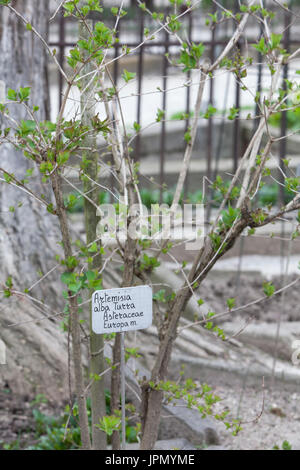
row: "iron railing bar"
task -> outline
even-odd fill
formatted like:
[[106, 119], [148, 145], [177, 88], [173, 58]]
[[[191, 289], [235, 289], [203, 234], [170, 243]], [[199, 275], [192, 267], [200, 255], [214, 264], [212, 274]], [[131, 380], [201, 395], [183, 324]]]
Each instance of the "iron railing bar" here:
[[[161, 124], [161, 130], [160, 153], [160, 202], [162, 202], [163, 192], [164, 179], [165, 175], [164, 176], [165, 156], [165, 143], [166, 125], [164, 117]], [[167, 92], [166, 94], [167, 84], [168, 60], [166, 56], [169, 49], [169, 45], [168, 41], [169, 35], [167, 31], [165, 31], [165, 52], [163, 60], [163, 68], [162, 72], [163, 78], [162, 108], [165, 112], [167, 103]]]
[[[139, 125], [141, 125], [141, 118], [142, 96], [142, 88], [143, 74], [144, 50], [144, 46], [142, 45], [139, 50], [138, 67], [137, 73], [138, 77], [138, 82], [137, 111], [137, 115], [136, 120]], [[140, 133], [138, 133], [135, 144], [135, 150], [134, 157], [136, 161], [140, 161], [140, 154], [141, 138]], [[140, 9], [140, 42], [144, 41], [143, 40], [144, 34], [144, 19], [145, 17], [142, 11]]]

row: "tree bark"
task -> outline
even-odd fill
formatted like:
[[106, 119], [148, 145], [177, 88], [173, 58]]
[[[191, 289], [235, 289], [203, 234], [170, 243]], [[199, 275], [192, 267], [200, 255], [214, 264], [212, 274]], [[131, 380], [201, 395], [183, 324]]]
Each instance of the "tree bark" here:
[[[152, 371], [151, 380], [156, 384], [166, 379], [169, 364], [173, 345], [177, 332], [177, 327], [179, 319], [186, 306], [191, 294], [189, 289], [183, 288], [174, 301], [173, 307], [170, 311], [168, 317], [171, 318], [167, 322], [163, 339], [160, 342], [159, 351]], [[140, 447], [141, 450], [153, 450], [158, 434], [163, 396], [163, 392], [150, 387], [147, 381], [142, 385], [142, 403], [141, 407], [142, 429], [142, 437]]]
[[[84, 450], [90, 450], [91, 446], [85, 393], [82, 363], [82, 355], [79, 317], [77, 296], [69, 292], [69, 312], [70, 330], [72, 339], [73, 361], [75, 381], [75, 386], [78, 408], [79, 421], [81, 434], [82, 446]], [[60, 224], [64, 250], [64, 255], [65, 259], [71, 258], [73, 256], [70, 233], [68, 223], [66, 210], [64, 205], [61, 181], [58, 171], [56, 170], [51, 177], [52, 186], [55, 197], [58, 216]]]
[[[92, 436], [92, 448], [95, 450], [105, 450], [107, 443], [107, 435], [96, 426], [106, 413], [105, 390], [103, 376], [98, 380], [93, 380], [91, 387]], [[95, 334], [92, 329], [92, 311], [90, 306], [90, 372], [92, 376], [96, 375], [101, 376], [104, 370], [104, 344], [103, 335]], [[90, 126], [95, 113], [95, 89], [94, 82], [90, 83], [90, 75], [82, 79], [82, 89], [84, 90], [81, 95], [81, 108], [82, 114], [81, 118], [84, 125]], [[98, 198], [99, 190], [94, 182], [97, 181], [98, 169], [98, 153], [87, 152], [86, 157], [90, 162], [86, 170], [86, 173], [90, 179], [84, 181], [84, 191], [93, 202], [97, 205], [99, 202]], [[86, 241], [89, 245], [97, 239], [96, 231], [99, 220], [96, 207], [85, 198], [84, 203]], [[92, 29], [92, 22], [87, 20], [86, 24], [83, 22], [79, 22], [79, 35], [80, 39], [88, 40], [90, 35], [86, 25]], [[102, 261], [100, 252], [101, 244], [98, 241], [98, 253], [90, 264], [89, 268], [100, 270]], [[95, 149], [97, 145], [96, 137], [87, 136], [85, 140], [84, 146], [91, 149]], [[82, 70], [83, 76], [94, 68], [90, 61]], [[90, 291], [90, 298], [94, 292]]]
[[[28, 394], [44, 393], [51, 399], [57, 402], [65, 400], [71, 390], [69, 386], [68, 346], [66, 336], [59, 326], [62, 317], [52, 313], [62, 311], [65, 303], [61, 294], [62, 289], [57, 268], [41, 282], [37, 281], [57, 265], [55, 254], [63, 255], [59, 243], [61, 239], [57, 217], [47, 212], [46, 207], [16, 187], [0, 181], [0, 254], [1, 272], [0, 277], [1, 289], [8, 276], [12, 276], [13, 288], [20, 292], [37, 284], [28, 294], [45, 302], [51, 309], [32, 303], [28, 298], [18, 295], [1, 301], [0, 318], [0, 335], [7, 348], [7, 367], [0, 368], [0, 384], [8, 386], [13, 392], [23, 395]], [[39, 111], [35, 114], [38, 120], [48, 119], [49, 113], [47, 70], [48, 57], [44, 47], [32, 32], [27, 30], [14, 13], [2, 6], [0, 12], [0, 80], [5, 84], [6, 92], [9, 87], [17, 91], [22, 87], [31, 86], [31, 94], [29, 105], [39, 106]], [[49, 16], [49, 2], [45, 0], [17, 0], [11, 4], [47, 41]], [[33, 163], [9, 145], [1, 145], [1, 167], [13, 173], [21, 180], [26, 176], [26, 170], [35, 167]], [[42, 184], [37, 169], [27, 186], [39, 195], [44, 194], [47, 201], [52, 203], [53, 195], [50, 184]], [[18, 122], [22, 119], [31, 119], [22, 105], [11, 102], [8, 106], [11, 116]], [[7, 127], [8, 123], [2, 119], [0, 123], [1, 127]], [[14, 212], [10, 211], [9, 207], [15, 207]]]
[[[19, 297], [14, 297], [1, 302], [0, 319], [1, 328], [0, 334], [7, 347], [8, 367], [2, 367], [0, 371], [0, 382], [9, 384], [10, 388], [20, 393], [29, 393], [33, 390], [49, 394], [52, 398], [61, 399], [65, 394], [67, 389], [67, 350], [66, 339], [57, 324], [61, 319], [44, 321], [39, 324], [30, 323], [45, 316], [30, 301]], [[46, 207], [16, 187], [0, 181], [0, 260], [1, 268], [0, 279], [1, 289], [8, 276], [12, 276], [14, 289], [22, 292], [25, 288], [29, 288], [43, 275], [56, 265], [55, 254], [62, 251], [57, 243], [60, 239], [56, 216], [47, 212]], [[46, 119], [49, 114], [49, 105], [47, 81], [47, 54], [40, 42], [7, 8], [1, 6], [0, 14], [0, 78], [6, 89], [11, 88], [15, 90], [28, 86], [32, 87], [30, 103], [39, 106], [38, 119]], [[17, 0], [12, 3], [45, 38], [48, 34], [49, 2], [45, 0]], [[59, 294], [61, 287], [57, 280], [59, 277], [56, 271], [30, 291], [30, 295], [37, 297], [60, 311], [63, 306], [63, 300]], [[13, 173], [22, 180], [25, 176], [27, 168], [33, 168], [33, 163], [9, 145], [1, 145], [1, 167]], [[31, 189], [49, 199], [51, 191], [41, 184], [36, 171], [30, 182]], [[11, 116], [16, 120], [29, 119], [23, 106], [11, 102], [8, 106]], [[0, 127], [9, 126], [0, 115]], [[8, 326], [18, 322], [28, 322], [13, 328]], [[14, 212], [10, 211], [14, 207]]]
[[[56, 243], [58, 234], [56, 218], [50, 214], [35, 200], [18, 189], [1, 182], [0, 187], [0, 218], [1, 242], [0, 246], [1, 280], [8, 275], [21, 282], [23, 287], [29, 287], [32, 282], [36, 280], [38, 271], [45, 273], [52, 267], [55, 254], [58, 250]], [[4, 82], [6, 89], [11, 88], [16, 90], [26, 86], [32, 86], [30, 103], [39, 106], [38, 119], [46, 119], [49, 113], [49, 105], [47, 85], [47, 57], [40, 43], [8, 9], [2, 7], [0, 22], [0, 80]], [[48, 29], [49, 7], [47, 1], [31, 0], [19, 0], [14, 2], [15, 7], [47, 38]], [[9, 145], [2, 145], [1, 150], [1, 167], [13, 173], [18, 177], [24, 178], [27, 169], [33, 166], [31, 162]], [[10, 104], [9, 109], [16, 122], [26, 118], [26, 111], [22, 105]], [[32, 183], [35, 190], [41, 194], [48, 192], [39, 185], [40, 180], [37, 176]], [[46, 294], [50, 284], [46, 282], [41, 284], [35, 292], [41, 292]], [[8, 212], [11, 206], [15, 206], [15, 212]], [[22, 207], [17, 208], [18, 202], [22, 203]]]

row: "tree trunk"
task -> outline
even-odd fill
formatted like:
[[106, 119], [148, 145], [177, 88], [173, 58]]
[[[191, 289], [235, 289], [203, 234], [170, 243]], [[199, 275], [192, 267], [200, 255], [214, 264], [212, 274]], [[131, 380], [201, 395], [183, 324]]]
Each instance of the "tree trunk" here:
[[[92, 436], [92, 448], [95, 450], [105, 450], [107, 443], [107, 435], [96, 426], [106, 413], [105, 390], [103, 377], [99, 380], [93, 380], [91, 388]], [[90, 373], [94, 376], [101, 376], [104, 371], [104, 344], [103, 335], [95, 334], [92, 330], [92, 310], [90, 306]], [[81, 108], [82, 114], [81, 118], [84, 125], [91, 126], [91, 121], [95, 114], [95, 91], [94, 82], [90, 83], [90, 75], [82, 79], [82, 85], [83, 91], [81, 95]], [[93, 181], [97, 181], [98, 167], [98, 154], [89, 152], [85, 155], [89, 162], [86, 172], [90, 179], [84, 181], [84, 191], [93, 202], [97, 205], [99, 201], [98, 197], [99, 193], [98, 187]], [[99, 220], [96, 207], [85, 198], [84, 203], [86, 240], [89, 245], [97, 239], [96, 232]], [[98, 242], [98, 253], [90, 264], [89, 268], [100, 270], [102, 261], [100, 251], [102, 243]], [[89, 33], [84, 22], [79, 22], [79, 35], [80, 39], [89, 40]], [[86, 136], [84, 146], [88, 148], [95, 149], [97, 145], [95, 137]], [[93, 69], [93, 65], [90, 61], [82, 70], [83, 76]], [[92, 30], [92, 22], [87, 19], [87, 23]], [[94, 291], [90, 290], [90, 298]]]
[[[186, 306], [191, 294], [189, 289], [183, 289], [181, 293], [177, 297], [174, 302], [172, 310], [170, 310], [169, 315], [170, 320], [167, 320], [166, 333], [160, 343], [159, 350], [152, 372], [151, 381], [157, 384], [161, 381], [165, 381], [167, 374], [169, 364], [173, 345], [177, 332], [177, 327], [179, 319]], [[163, 397], [163, 391], [152, 389], [146, 381], [142, 387], [142, 402], [141, 406], [142, 430], [142, 437], [140, 447], [141, 450], [153, 450], [158, 434]]]
[[[42, 391], [57, 399], [65, 395], [67, 387], [67, 353], [66, 340], [55, 322], [62, 319], [45, 320], [38, 324], [31, 322], [44, 316], [47, 311], [42, 307], [43, 313], [30, 302], [22, 297], [13, 297], [1, 302], [0, 317], [1, 330], [0, 335], [7, 347], [8, 367], [0, 367], [0, 382], [7, 382], [12, 389], [18, 392], [41, 391], [35, 384], [47, 384], [47, 388]], [[13, 288], [21, 292], [30, 287], [56, 264], [55, 254], [62, 252], [57, 242], [61, 239], [58, 229], [57, 218], [46, 211], [46, 207], [16, 187], [0, 181], [0, 262], [1, 268], [0, 281], [2, 285], [9, 275], [13, 278]], [[37, 116], [40, 120], [49, 116], [49, 106], [47, 80], [47, 55], [40, 42], [31, 32], [26, 30], [22, 22], [7, 8], [2, 6], [0, 12], [0, 80], [9, 88], [16, 90], [26, 86], [32, 86], [30, 103], [40, 107]], [[18, 0], [11, 3], [43, 36], [47, 38], [49, 13], [49, 2], [45, 0]], [[1, 167], [13, 173], [22, 180], [25, 176], [27, 169], [33, 167], [33, 163], [9, 145], [1, 145]], [[61, 288], [54, 279], [60, 279], [57, 271], [30, 291], [30, 295], [38, 297], [60, 311], [63, 305], [60, 294]], [[15, 103], [8, 104], [11, 116], [17, 121], [29, 119], [23, 106]], [[50, 192], [46, 186], [42, 187], [36, 169], [29, 185], [35, 191], [49, 199]], [[27, 322], [12, 328], [8, 328], [12, 323]], [[8, 123], [1, 120], [0, 125], [6, 127]], [[14, 212], [10, 211], [14, 207]]]
[[[54, 254], [53, 247], [57, 239], [57, 222], [55, 217], [47, 212], [39, 203], [18, 189], [1, 182], [0, 203], [1, 243], [0, 250], [1, 276], [12, 275], [14, 279], [22, 281], [22, 287], [30, 287], [30, 283], [37, 279], [37, 270], [46, 273], [48, 268], [53, 265]], [[15, 90], [28, 86], [32, 87], [30, 104], [34, 104], [40, 108], [37, 114], [39, 119], [45, 119], [49, 113], [46, 69], [47, 65], [47, 57], [39, 41], [33, 37], [33, 33], [25, 30], [24, 25], [8, 9], [1, 7], [0, 30], [0, 79], [4, 82], [6, 89], [11, 88]], [[47, 35], [48, 1], [28, 0], [19, 0], [15, 2], [15, 7], [40, 31], [43, 36]], [[1, 149], [1, 167], [14, 173], [17, 177], [24, 178], [27, 169], [33, 166], [32, 162], [8, 145], [3, 145]], [[29, 119], [23, 106], [13, 103], [9, 105], [9, 112], [15, 120]], [[45, 192], [45, 188], [38, 188], [39, 179], [35, 177], [31, 187], [40, 193]], [[19, 202], [23, 203], [22, 207], [16, 208], [15, 212], [9, 212], [9, 207], [16, 206]]]

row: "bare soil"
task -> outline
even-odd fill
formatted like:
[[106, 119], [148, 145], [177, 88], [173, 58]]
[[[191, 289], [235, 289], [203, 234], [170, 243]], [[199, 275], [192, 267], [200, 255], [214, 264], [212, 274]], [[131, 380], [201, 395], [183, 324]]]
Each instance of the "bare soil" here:
[[[288, 441], [293, 450], [300, 450], [300, 410], [299, 406], [300, 394], [300, 385], [294, 391], [290, 389], [274, 390], [267, 390], [263, 391], [262, 387], [235, 387], [228, 388], [220, 384], [213, 389], [222, 399], [220, 409], [224, 410], [224, 406], [230, 410], [229, 418], [239, 418], [242, 422], [242, 429], [237, 436], [232, 436], [231, 432], [226, 430], [222, 423], [215, 423], [220, 437], [220, 447], [231, 450], [271, 450], [275, 446], [281, 447], [284, 441]], [[30, 402], [29, 397], [12, 397], [10, 391], [0, 391], [0, 406], [1, 410], [0, 421], [0, 450], [3, 444], [17, 442], [20, 449], [35, 444], [36, 440], [34, 420], [32, 414], [33, 406]], [[52, 415], [57, 415], [59, 411], [56, 406], [46, 405], [40, 405], [43, 412]]]
[[[267, 281], [262, 275], [255, 274], [255, 276], [242, 274], [239, 279], [236, 274], [225, 273], [222, 277], [209, 276], [203, 283], [200, 290], [199, 295], [209, 305], [211, 310], [217, 313], [226, 310], [226, 299], [231, 298], [236, 298], [236, 307], [245, 305], [259, 298], [264, 297], [263, 287], [263, 283]], [[245, 320], [251, 317], [253, 322], [257, 322], [261, 320], [265, 322], [276, 322], [280, 315], [282, 321], [300, 321], [300, 312], [299, 308], [300, 296], [299, 288], [296, 285], [275, 296], [270, 297], [255, 305], [250, 306], [245, 310], [240, 313], [233, 314], [235, 318], [241, 317]], [[283, 279], [279, 276], [273, 278], [272, 282], [276, 290], [292, 282], [296, 278], [296, 274]], [[224, 317], [224, 321], [230, 320], [230, 315]]]
[[38, 405], [34, 403], [34, 397], [30, 397], [27, 395], [22, 396], [13, 394], [9, 387], [6, 387], [0, 391], [0, 449], [7, 444], [14, 444], [17, 449], [22, 449], [35, 444], [37, 440], [36, 437], [35, 421], [33, 417], [33, 409], [38, 407], [40, 411], [47, 415], [57, 416], [62, 412], [63, 408], [62, 404], [60, 409], [59, 405], [50, 402], [38, 404]]

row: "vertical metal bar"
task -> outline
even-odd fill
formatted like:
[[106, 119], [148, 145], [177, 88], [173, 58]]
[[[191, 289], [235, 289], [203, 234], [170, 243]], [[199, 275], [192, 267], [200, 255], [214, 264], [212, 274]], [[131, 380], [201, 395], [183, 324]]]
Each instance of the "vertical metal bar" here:
[[[65, 20], [63, 10], [60, 14], [59, 19], [59, 62], [62, 68], [63, 68], [64, 64], [65, 46]], [[61, 73], [59, 73], [59, 109], [61, 108], [62, 102], [63, 85], [64, 81], [63, 77]]]
[[[142, 89], [143, 67], [144, 57], [143, 59], [144, 52], [144, 48], [142, 45], [139, 50], [138, 68], [137, 72], [138, 76], [137, 111], [136, 120], [139, 125], [141, 122], [141, 115], [142, 95], [141, 97]], [[135, 145], [135, 151], [134, 153], [136, 162], [140, 160], [140, 148], [141, 142], [140, 133], [137, 134]], [[140, 10], [140, 34], [139, 36], [140, 40], [140, 44], [143, 40], [144, 34], [144, 14], [142, 10]]]
[[[212, 143], [213, 121], [211, 116], [208, 120], [207, 137], [207, 155], [206, 176], [209, 181], [211, 181], [212, 171], [212, 164], [213, 152]], [[216, 47], [215, 41], [216, 37], [215, 28], [213, 27], [211, 36], [210, 53], [210, 60], [212, 64], [214, 62], [215, 52], [215, 45]], [[209, 92], [209, 105], [213, 106], [214, 98], [214, 81], [213, 76], [210, 77]], [[206, 191], [207, 200], [210, 200], [211, 194], [211, 188], [209, 184], [208, 186], [207, 181], [204, 184], [204, 188], [207, 188]], [[209, 224], [210, 219], [211, 210], [210, 203], [206, 208], [206, 218]], [[216, 7], [214, 5], [213, 12], [216, 12]]]
[[[187, 116], [185, 128], [186, 133], [190, 124], [190, 94], [191, 96], [190, 90], [190, 86], [187, 86], [186, 91], [186, 108], [185, 112]], [[192, 41], [192, 32], [193, 24], [192, 9], [188, 14], [188, 36], [189, 42], [191, 45]], [[185, 187], [184, 189], [185, 195], [187, 195], [189, 187], [189, 171], [187, 171], [185, 183]], [[189, 70], [187, 73], [187, 78], [189, 82], [191, 78], [191, 73]]]
[[[257, 94], [260, 94], [262, 89], [262, 55], [259, 51], [258, 56], [258, 67], [257, 86]], [[256, 131], [258, 126], [259, 120], [257, 117], [260, 113], [260, 100], [256, 103], [255, 110], [255, 115], [256, 119], [254, 119], [254, 126], [253, 132], [255, 132]]]
[[[113, 76], [114, 86], [117, 87], [119, 74], [119, 60], [115, 60], [113, 68]], [[119, 42], [118, 41], [114, 43], [114, 50], [115, 48], [114, 54], [114, 58], [116, 59], [118, 56], [120, 48]], [[113, 191], [115, 183], [115, 179], [113, 173], [111, 173], [110, 176], [110, 187], [111, 191]], [[119, 21], [118, 25], [118, 29], [116, 33], [116, 38], [118, 38], [119, 40], [120, 34], [121, 21]], [[111, 193], [109, 195], [110, 202], [113, 203], [113, 197]]]
[[[163, 191], [164, 177], [165, 150], [166, 128], [165, 117], [163, 117], [161, 125], [161, 130], [160, 153], [160, 201], [162, 202]], [[162, 104], [162, 108], [165, 112], [166, 109], [167, 99], [166, 91], [167, 85], [168, 61], [166, 55], [169, 49], [169, 36], [167, 31], [165, 31], [165, 52], [163, 60], [163, 65], [162, 69], [163, 79], [162, 85], [163, 89]]]
[[[226, 83], [224, 86], [224, 97], [222, 109], [222, 117], [221, 121], [219, 125], [218, 139], [216, 147], [215, 156], [214, 161], [215, 159], [215, 164], [214, 168], [212, 172], [212, 181], [216, 181], [215, 180], [218, 174], [219, 168], [219, 162], [221, 157], [223, 140], [225, 128], [225, 120], [228, 98], [229, 98], [230, 76], [231, 75], [227, 74]], [[207, 219], [209, 222], [210, 218], [215, 191], [212, 187], [210, 193], [207, 203]], [[223, 31], [223, 36], [227, 38], [228, 28], [228, 24], [226, 21], [224, 25], [225, 27], [225, 31]], [[216, 41], [216, 46], [217, 48], [218, 41]]]
[[[279, 161], [278, 163], [280, 170], [278, 171], [279, 175], [279, 194], [278, 201], [280, 208], [284, 203], [284, 165], [283, 160], [286, 156], [287, 144], [285, 137], [287, 132], [287, 111], [281, 111], [281, 124], [280, 135], [281, 137], [279, 149]], [[288, 53], [290, 46], [290, 35], [289, 18], [288, 13], [285, 12], [284, 17], [284, 48]], [[284, 222], [282, 219], [281, 226], [281, 281], [283, 281], [284, 265], [284, 252], [285, 244], [284, 240], [285, 234], [285, 229]], [[283, 68], [283, 79], [282, 88], [286, 93], [287, 89], [287, 85], [286, 80], [288, 77], [289, 70], [288, 63], [286, 63]]]
[[[117, 60], [114, 61], [113, 75], [114, 85], [117, 86], [118, 79], [119, 73], [119, 61]], [[116, 41], [114, 44], [114, 50], [115, 48], [114, 55], [115, 60], [118, 56], [120, 48], [119, 42], [120, 41]], [[120, 20], [118, 24], [118, 29], [116, 32], [116, 39], [118, 39], [119, 40], [120, 36], [120, 32], [121, 22]]]
[[122, 421], [121, 425], [122, 429], [122, 450], [126, 450], [126, 426], [125, 405], [126, 398], [125, 383], [125, 339], [124, 337], [125, 333], [121, 331], [120, 335], [121, 339], [121, 359], [120, 363], [121, 381], [121, 409]]
[[[212, 141], [213, 121], [211, 116], [208, 120], [207, 139], [207, 168], [206, 175], [209, 180], [211, 180], [212, 162], [213, 150], [212, 145]], [[212, 64], [214, 62], [215, 52], [215, 28], [213, 26], [212, 32], [211, 39], [210, 56], [210, 60]], [[209, 105], [213, 105], [214, 99], [214, 82], [213, 77], [210, 78], [209, 99]]]
[[[236, 170], [238, 165], [238, 161], [240, 150], [240, 134], [239, 136], [240, 130], [240, 126], [239, 113], [238, 116], [234, 121], [233, 134], [233, 146], [232, 150], [233, 158], [233, 172], [235, 173]], [[235, 86], [235, 108], [239, 109], [240, 105], [240, 90], [239, 75], [238, 75]], [[239, 43], [236, 44], [238, 54], [239, 54], [241, 48]], [[238, 10], [238, 7], [236, 4], [234, 10], [236, 14]]]
[[[238, 165], [238, 161], [240, 154], [240, 124], [239, 113], [238, 116], [234, 121], [233, 138], [233, 172], [235, 173], [236, 170]], [[240, 107], [240, 87], [239, 78], [238, 76], [236, 81], [235, 88], [235, 108], [239, 109]], [[240, 53], [240, 46], [241, 45], [237, 44], [237, 48]]]
[[[262, 75], [263, 71], [262, 62], [262, 55], [259, 51], [258, 54], [257, 58], [258, 62], [258, 66], [257, 85], [257, 94], [261, 95], [260, 94], [262, 89]], [[259, 116], [261, 111], [260, 110], [261, 102], [260, 97], [259, 99], [256, 103], [255, 110], [255, 117]], [[257, 118], [255, 119], [254, 120], [253, 133], [256, 131], [259, 123], [259, 119]], [[260, 31], [260, 35], [259, 39], [261, 39], [262, 36], [263, 38], [263, 27], [261, 24]]]
[[[290, 32], [289, 23], [289, 18], [287, 13], [285, 13], [285, 19], [284, 23], [285, 27], [284, 38], [284, 47], [288, 52], [289, 48], [290, 37], [289, 30]], [[282, 159], [286, 157], [286, 138], [281, 138], [280, 142], [279, 155], [279, 166], [282, 171], [284, 169], [284, 165]], [[280, 136], [283, 137], [286, 136], [287, 128], [287, 111], [281, 111], [281, 123]], [[286, 63], [283, 68], [283, 77], [282, 88], [286, 93], [287, 89], [287, 85], [286, 80], [288, 77], [288, 63]], [[280, 185], [279, 196], [279, 204], [283, 206], [284, 200], [284, 186]], [[284, 177], [281, 171], [279, 171], [279, 179], [280, 183], [284, 184]]]

